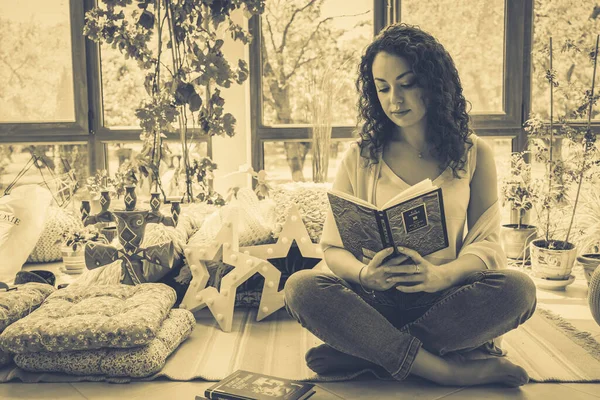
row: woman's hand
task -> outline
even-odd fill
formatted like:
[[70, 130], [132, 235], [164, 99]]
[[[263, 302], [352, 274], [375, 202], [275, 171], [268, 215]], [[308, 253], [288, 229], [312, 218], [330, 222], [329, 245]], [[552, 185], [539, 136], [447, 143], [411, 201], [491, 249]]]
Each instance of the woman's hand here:
[[407, 256], [397, 256], [386, 260], [386, 258], [393, 254], [393, 248], [386, 248], [375, 254], [375, 255], [366, 267], [363, 267], [359, 273], [359, 282], [363, 288], [368, 290], [383, 291], [387, 290], [395, 286], [395, 282], [386, 281], [389, 278], [394, 274], [386, 269], [399, 267], [401, 263], [409, 259]]
[[396, 287], [397, 290], [408, 293], [419, 292], [427, 292], [431, 293], [443, 290], [452, 286], [452, 282], [448, 274], [448, 270], [441, 266], [434, 265], [426, 260], [417, 252], [411, 249], [397, 246], [397, 250], [412, 259], [412, 263], [403, 265], [389, 266], [383, 267], [385, 274], [390, 275], [386, 279], [386, 283]]

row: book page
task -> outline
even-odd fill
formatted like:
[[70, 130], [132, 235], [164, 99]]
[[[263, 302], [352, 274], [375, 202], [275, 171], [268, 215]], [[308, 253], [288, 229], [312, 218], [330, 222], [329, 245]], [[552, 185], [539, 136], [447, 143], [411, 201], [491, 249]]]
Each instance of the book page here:
[[420, 182], [401, 192], [385, 203], [381, 208], [383, 210], [407, 200], [417, 197], [434, 189], [438, 187], [433, 185], [432, 181], [428, 178]]

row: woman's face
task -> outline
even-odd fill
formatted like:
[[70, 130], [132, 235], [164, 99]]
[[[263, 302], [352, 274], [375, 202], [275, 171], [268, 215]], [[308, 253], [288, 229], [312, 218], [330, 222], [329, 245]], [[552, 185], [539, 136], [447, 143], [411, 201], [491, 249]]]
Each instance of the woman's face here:
[[384, 52], [379, 52], [375, 57], [372, 66], [372, 72], [377, 92], [378, 98], [383, 109], [388, 118], [398, 126], [402, 128], [408, 127], [423, 122], [427, 111], [427, 107], [424, 98], [424, 90], [417, 85], [416, 75], [412, 71], [411, 67], [405, 58]]

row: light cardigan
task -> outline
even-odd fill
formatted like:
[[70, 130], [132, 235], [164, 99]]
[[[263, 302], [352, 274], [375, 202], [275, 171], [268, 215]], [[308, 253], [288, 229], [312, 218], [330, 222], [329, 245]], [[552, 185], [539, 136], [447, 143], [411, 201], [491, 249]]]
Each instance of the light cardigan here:
[[[448, 238], [455, 243], [455, 255], [436, 259], [436, 253], [424, 258], [435, 264], [440, 264], [443, 259], [448, 262], [455, 258], [469, 254], [479, 257], [485, 264], [488, 269], [506, 268], [507, 263], [505, 254], [499, 242], [499, 236], [501, 221], [501, 216], [499, 202], [495, 201], [480, 217], [473, 227], [464, 236], [464, 220], [459, 222], [463, 225], [454, 234], [460, 234], [459, 238]], [[333, 184], [333, 188], [353, 195], [374, 204], [374, 199], [377, 192], [377, 183], [380, 177], [383, 160], [379, 153], [379, 162], [368, 167], [364, 166], [364, 160], [360, 155], [360, 148], [357, 143], [353, 143], [344, 156], [338, 168], [337, 174]], [[478, 138], [474, 133], [471, 137], [474, 144], [467, 154], [467, 160], [466, 164], [469, 181], [464, 183], [452, 177], [452, 170], [448, 168], [434, 180], [434, 184], [440, 182], [443, 192], [450, 189], [444, 189], [446, 185], [462, 183], [468, 187], [476, 167], [476, 151]], [[324, 252], [330, 247], [344, 247], [329, 206], [320, 243]], [[444, 193], [444, 199], [449, 198], [444, 203], [445, 210], [452, 200]], [[465, 214], [468, 201], [463, 205]], [[446, 215], [453, 214], [446, 211]]]

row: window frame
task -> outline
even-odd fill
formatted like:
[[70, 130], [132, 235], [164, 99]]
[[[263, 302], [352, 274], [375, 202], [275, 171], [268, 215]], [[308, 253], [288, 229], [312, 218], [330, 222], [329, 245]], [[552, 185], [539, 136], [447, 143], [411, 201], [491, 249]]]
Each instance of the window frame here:
[[[471, 127], [481, 136], [511, 138], [513, 151], [524, 150], [526, 145], [526, 134], [523, 127], [528, 111], [530, 95], [530, 53], [532, 36], [533, 8], [533, 0], [505, 0], [505, 29], [503, 63], [503, 112], [483, 113], [471, 114]], [[249, 20], [249, 28], [253, 38], [250, 49], [250, 92], [251, 114], [252, 164], [255, 170], [264, 169], [264, 141], [311, 141], [311, 134], [309, 125], [297, 126], [293, 125], [285, 126], [280, 125], [270, 126], [264, 124], [262, 116], [263, 109], [261, 43], [261, 22], [259, 16], [255, 16]], [[401, 0], [374, 0], [374, 34], [378, 33], [387, 23], [401, 21]], [[332, 131], [332, 139], [352, 138], [355, 128], [347, 126], [333, 126]]]
[[87, 141], [88, 129], [88, 85], [86, 69], [85, 39], [81, 33], [84, 25], [84, 5], [82, 1], [73, 0], [69, 2], [69, 15], [70, 21], [72, 70], [73, 76], [74, 111], [75, 121], [71, 122], [44, 122], [0, 123], [0, 144], [17, 143], [29, 143], [33, 142], [48, 143], [62, 142], [81, 143]]
[[[0, 144], [10, 144], [33, 143], [44, 145], [57, 144], [61, 145], [76, 144], [87, 144], [88, 156], [88, 172], [90, 176], [94, 171], [105, 169], [108, 164], [108, 157], [107, 144], [112, 143], [139, 142], [141, 128], [123, 129], [111, 129], [104, 126], [100, 47], [99, 43], [94, 42], [82, 35], [85, 22], [85, 13], [93, 8], [98, 4], [98, 0], [69, 0], [70, 12], [71, 44], [74, 96], [75, 122], [14, 123], [0, 123]], [[201, 137], [198, 142], [207, 142], [208, 157], [212, 157], [212, 141], [210, 137]], [[174, 140], [179, 141], [179, 132], [164, 132], [168, 140]], [[187, 129], [191, 133], [200, 133], [200, 129]]]

